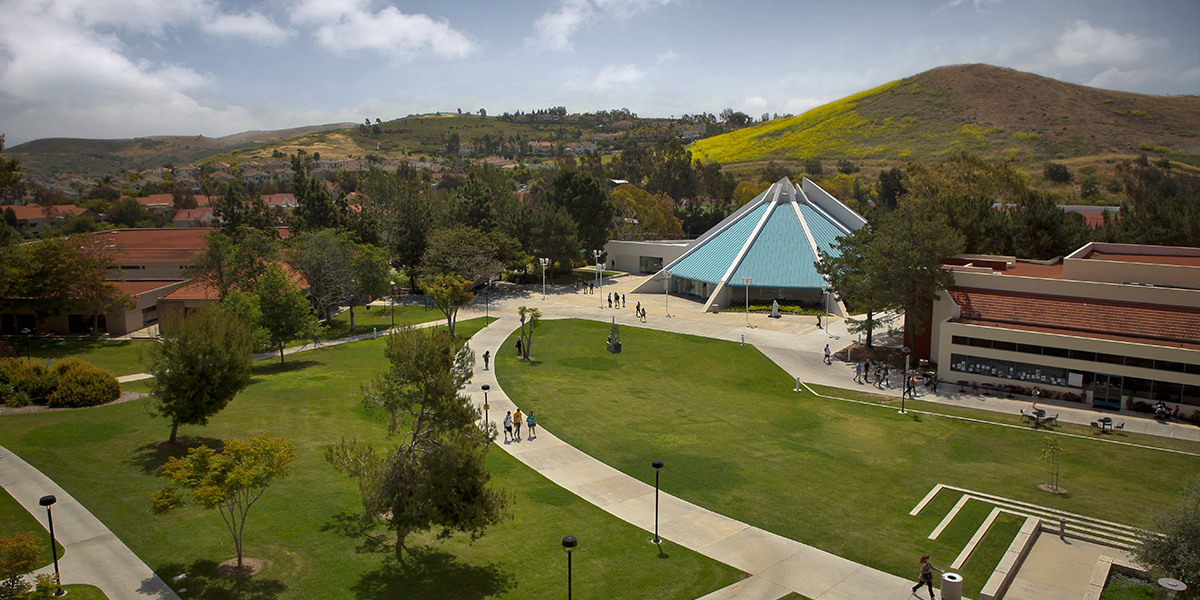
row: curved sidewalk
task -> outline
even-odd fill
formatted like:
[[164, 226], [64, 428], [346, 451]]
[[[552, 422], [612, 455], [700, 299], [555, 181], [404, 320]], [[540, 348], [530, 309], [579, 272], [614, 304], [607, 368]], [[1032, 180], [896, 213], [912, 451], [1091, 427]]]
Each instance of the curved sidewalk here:
[[[52, 506], [56, 537], [66, 550], [58, 562], [63, 584], [86, 584], [96, 586], [106, 594], [109, 600], [180, 600], [179, 596], [101, 522], [68, 493], [42, 473], [6, 448], [0, 447], [0, 485], [47, 528], [46, 510], [39, 505], [39, 499], [48, 493], [54, 495], [58, 501]], [[35, 573], [54, 573], [53, 564], [39, 570]]]
[[[660, 493], [659, 530], [660, 537], [751, 574], [751, 578], [710, 594], [704, 599], [775, 600], [793, 591], [814, 600], [834, 600], [908, 596], [912, 582], [763, 530], [687, 502], [666, 493]], [[497, 445], [553, 482], [619, 518], [652, 533], [654, 526], [655, 487], [622, 473], [560, 440], [540, 426], [537, 437]], [[488, 420], [500, 424], [506, 411], [516, 411], [516, 406], [498, 385], [493, 371], [483, 371], [479, 361], [471, 383], [472, 398], [481, 410], [485, 395], [478, 387], [488, 383]], [[478, 355], [489, 349], [493, 355], [514, 349], [502, 347], [508, 336], [520, 326], [517, 318], [503, 313], [500, 319], [474, 335], [469, 343]]]

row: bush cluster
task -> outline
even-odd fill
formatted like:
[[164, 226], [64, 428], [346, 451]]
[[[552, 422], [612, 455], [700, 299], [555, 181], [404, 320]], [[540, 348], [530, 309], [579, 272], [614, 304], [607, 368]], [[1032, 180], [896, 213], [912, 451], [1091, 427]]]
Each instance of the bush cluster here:
[[50, 368], [36, 361], [9, 358], [0, 360], [0, 401], [9, 406], [17, 407], [32, 404], [45, 405], [54, 408], [95, 406], [116, 400], [120, 395], [120, 386], [113, 374], [81, 360], [69, 358]]

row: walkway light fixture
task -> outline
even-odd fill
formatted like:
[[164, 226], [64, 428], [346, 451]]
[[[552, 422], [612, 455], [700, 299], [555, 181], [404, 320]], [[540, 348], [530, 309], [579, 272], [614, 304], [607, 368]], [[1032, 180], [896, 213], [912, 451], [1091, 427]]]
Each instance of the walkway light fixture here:
[[62, 588], [57, 553], [56, 541], [54, 531], [51, 506], [56, 503], [56, 497], [53, 495], [45, 495], [38, 500], [40, 505], [46, 507], [48, 523], [48, 527], [51, 539], [52, 554], [55, 568], [57, 590], [53, 596], [60, 597], [66, 593]]
[[485, 399], [483, 407], [484, 409], [484, 427], [486, 432], [489, 422], [488, 415], [489, 405], [487, 397], [488, 392], [490, 389], [490, 385], [486, 384], [482, 384], [481, 389], [485, 395]]
[[603, 272], [600, 261], [603, 254], [603, 250], [594, 250], [593, 252], [596, 262], [596, 275], [599, 283], [600, 291], [600, 308], [604, 308], [603, 295]]
[[902, 347], [902, 351], [905, 355], [905, 363], [903, 376], [902, 401], [902, 406], [898, 414], [907, 414], [904, 405], [905, 397], [909, 392], [909, 370], [911, 349], [906, 346]]
[[572, 596], [572, 552], [577, 545], [577, 539], [573, 536], [565, 536], [562, 540], [562, 545], [568, 557], [568, 600], [571, 600]]
[[659, 530], [659, 477], [661, 469], [664, 465], [663, 461], [659, 460], [652, 461], [652, 466], [655, 470], [656, 479], [655, 484], [655, 529], [654, 536], [651, 541], [657, 545], [661, 544], [661, 539], [658, 532]]
[[669, 311], [669, 295], [672, 272], [670, 269], [664, 270], [666, 277], [664, 283], [664, 302], [666, 313], [666, 317], [669, 318], [672, 316]]
[[539, 258], [539, 262], [541, 266], [542, 270], [542, 300], [546, 300], [546, 269], [549, 263], [549, 258]]
[[749, 288], [753, 280], [752, 277], [743, 276], [741, 278], [743, 285], [745, 289], [745, 305], [746, 323], [748, 327], [751, 326], [748, 319], [748, 296]]
[[395, 288], [395, 280], [389, 282], [391, 287], [390, 288], [390, 307], [391, 323], [391, 327], [394, 331], [395, 326], [394, 315], [394, 305], [396, 289]]

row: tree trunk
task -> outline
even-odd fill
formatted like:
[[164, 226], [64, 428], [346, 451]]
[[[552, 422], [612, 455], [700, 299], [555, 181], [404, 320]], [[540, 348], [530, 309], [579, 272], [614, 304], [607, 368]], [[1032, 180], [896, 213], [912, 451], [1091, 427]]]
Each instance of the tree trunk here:
[[349, 304], [350, 325], [350, 329], [352, 332], [355, 328], [355, 324], [354, 305], [352, 300]]
[[285, 343], [281, 342], [279, 348], [281, 363], [282, 364], [286, 363], [285, 362], [284, 355], [284, 344]]
[[873, 318], [873, 311], [868, 311], [866, 318], [867, 331], [866, 340], [866, 347], [870, 348], [874, 346], [872, 346], [872, 337], [874, 325]]
[[177, 440], [177, 433], [179, 425], [179, 421], [173, 421], [172, 426], [171, 433], [168, 442], [170, 444], [175, 444]]

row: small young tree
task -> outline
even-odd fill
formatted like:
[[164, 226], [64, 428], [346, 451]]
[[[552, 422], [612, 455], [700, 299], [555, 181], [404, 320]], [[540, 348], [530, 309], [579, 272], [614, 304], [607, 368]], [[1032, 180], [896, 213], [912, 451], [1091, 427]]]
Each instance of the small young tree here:
[[474, 297], [471, 291], [471, 282], [452, 275], [438, 275], [422, 279], [422, 287], [433, 301], [435, 305], [447, 317], [449, 336], [454, 337], [458, 310], [462, 307], [470, 304]]
[[281, 364], [285, 363], [284, 348], [288, 342], [315, 337], [317, 323], [311, 309], [307, 296], [293, 278], [278, 265], [270, 265], [258, 280], [255, 291], [260, 300], [260, 307], [262, 314], [262, 326], [267, 332], [272, 346], [279, 349]]
[[205, 425], [210, 417], [221, 411], [249, 382], [254, 342], [253, 332], [242, 319], [218, 307], [199, 309], [185, 318], [181, 315], [164, 315], [162, 324], [163, 342], [150, 347], [147, 371], [154, 376], [150, 383], [152, 399], [151, 413], [171, 420], [170, 444], [176, 442], [178, 429], [181, 424]]
[[45, 547], [41, 537], [29, 532], [20, 532], [11, 537], [0, 539], [0, 598], [21, 598], [32, 587], [24, 578], [24, 574], [34, 570], [39, 566], [40, 555]]
[[522, 343], [522, 358], [527, 361], [530, 360], [530, 353], [534, 331], [540, 324], [541, 314], [539, 309], [522, 306], [519, 307], [520, 325], [520, 331], [519, 335]]
[[340, 471], [357, 480], [361, 489], [365, 521], [385, 520], [397, 537], [395, 555], [399, 560], [408, 534], [441, 526], [439, 537], [448, 537], [456, 532], [468, 532], [474, 540], [484, 533], [485, 528], [509, 517], [510, 495], [492, 486], [486, 467], [487, 444], [495, 435], [494, 429], [482, 430], [478, 427], [479, 412], [459, 390], [471, 377], [475, 354], [462, 341], [407, 326], [388, 338], [385, 353], [390, 362], [389, 369], [364, 388], [364, 403], [369, 410], [382, 410], [387, 418], [389, 436], [405, 430], [397, 449], [378, 454], [373, 447], [345, 441], [326, 450], [326, 459]]
[[1177, 579], [1183, 582], [1192, 590], [1200, 588], [1200, 475], [1183, 490], [1181, 502], [1172, 511], [1155, 518], [1155, 523], [1162, 535], [1149, 532], [1141, 536], [1141, 543], [1130, 551], [1138, 562], [1149, 567], [1156, 574]]
[[1047, 477], [1047, 491], [1054, 493], [1060, 492], [1059, 483], [1059, 460], [1061, 452], [1061, 444], [1058, 438], [1051, 436], [1044, 439], [1043, 449], [1041, 459], [1046, 463]]
[[188, 489], [194, 503], [207, 509], [218, 509], [233, 538], [237, 555], [237, 567], [243, 567], [243, 532], [250, 508], [262, 495], [274, 479], [287, 476], [296, 453], [296, 445], [287, 439], [262, 436], [250, 440], [232, 439], [222, 440], [223, 450], [218, 452], [206, 446], [190, 449], [186, 457], [172, 457], [161, 467], [162, 475], [171, 482], [171, 486], [155, 492], [151, 499], [151, 511], [157, 515], [185, 505], [178, 488]]

